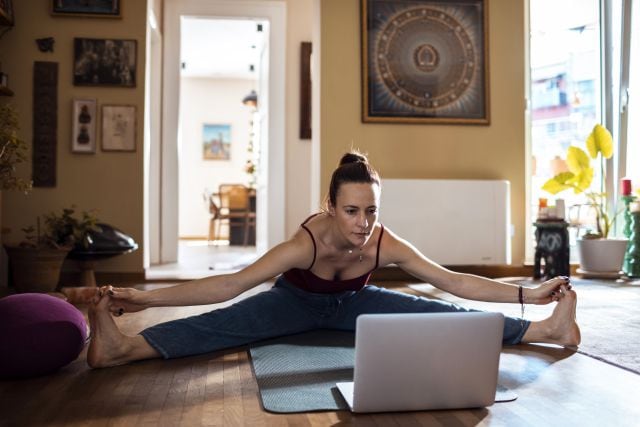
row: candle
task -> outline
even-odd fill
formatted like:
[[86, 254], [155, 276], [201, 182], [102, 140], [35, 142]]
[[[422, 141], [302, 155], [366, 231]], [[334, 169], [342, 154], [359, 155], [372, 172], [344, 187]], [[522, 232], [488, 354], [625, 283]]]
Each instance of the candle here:
[[631, 195], [632, 188], [631, 187], [631, 179], [627, 178], [623, 178], [622, 180], [621, 178], [621, 192], [622, 196], [627, 196]]

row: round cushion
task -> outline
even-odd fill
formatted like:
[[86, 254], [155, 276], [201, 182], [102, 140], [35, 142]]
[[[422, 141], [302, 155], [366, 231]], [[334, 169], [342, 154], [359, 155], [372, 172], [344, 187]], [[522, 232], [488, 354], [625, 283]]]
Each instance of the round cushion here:
[[82, 313], [72, 305], [58, 298], [45, 294], [25, 293], [8, 296], [0, 300], [0, 378], [26, 378], [51, 373], [75, 360], [83, 348], [87, 337], [86, 321]]

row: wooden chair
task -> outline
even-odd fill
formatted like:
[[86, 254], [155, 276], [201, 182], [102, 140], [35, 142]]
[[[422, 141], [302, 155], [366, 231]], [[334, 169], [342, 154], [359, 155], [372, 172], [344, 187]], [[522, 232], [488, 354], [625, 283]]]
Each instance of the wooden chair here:
[[[248, 245], [249, 233], [252, 226], [255, 231], [256, 221], [256, 214], [251, 208], [249, 195], [251, 190], [242, 184], [220, 184], [218, 193], [213, 193], [209, 199], [209, 206], [211, 215], [209, 231], [209, 239], [214, 241], [220, 237], [221, 226], [225, 223], [229, 228], [229, 240], [231, 240], [232, 228], [242, 228], [244, 246]], [[215, 203], [214, 197], [217, 197], [219, 204]]]

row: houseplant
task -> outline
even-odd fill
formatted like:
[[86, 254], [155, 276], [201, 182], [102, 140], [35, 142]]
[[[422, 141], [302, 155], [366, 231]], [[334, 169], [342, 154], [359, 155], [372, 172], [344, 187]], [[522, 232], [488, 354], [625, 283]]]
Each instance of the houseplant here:
[[83, 212], [80, 218], [75, 218], [75, 207], [63, 209], [61, 214], [51, 213], [44, 215], [44, 226], [41, 227], [41, 220], [37, 217], [37, 228], [32, 226], [22, 229], [26, 236], [18, 245], [5, 245], [12, 271], [13, 284], [18, 292], [53, 292], [57, 286], [62, 265], [68, 253], [75, 245], [84, 243], [88, 231], [96, 228], [97, 219], [91, 212]]
[[[576, 195], [584, 193], [589, 205], [595, 211], [595, 230], [591, 230], [578, 240], [578, 247], [581, 270], [588, 272], [596, 272], [617, 273], [621, 268], [627, 243], [627, 239], [614, 239], [608, 238], [617, 214], [610, 214], [607, 208], [607, 195], [604, 188], [606, 175], [605, 160], [613, 157], [613, 139], [611, 133], [600, 124], [596, 124], [587, 138], [585, 143], [587, 151], [575, 146], [570, 146], [567, 152], [566, 163], [569, 171], [559, 173], [544, 184], [542, 189], [554, 195], [566, 190], [572, 189]], [[592, 158], [599, 164], [599, 185], [596, 190], [592, 189], [595, 170], [591, 163]]]

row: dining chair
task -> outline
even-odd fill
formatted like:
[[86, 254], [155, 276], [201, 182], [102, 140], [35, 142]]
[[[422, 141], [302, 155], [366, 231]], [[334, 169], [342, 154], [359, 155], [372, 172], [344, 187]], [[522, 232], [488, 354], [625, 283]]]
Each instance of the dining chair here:
[[[251, 229], [255, 230], [256, 224], [256, 212], [251, 208], [250, 199], [250, 189], [244, 185], [240, 184], [220, 184], [218, 193], [211, 194], [209, 201], [211, 217], [209, 235], [209, 239], [214, 241], [220, 237], [220, 232], [223, 224], [227, 225], [229, 229], [229, 240], [231, 241], [232, 228], [242, 228], [243, 238], [243, 246], [247, 246], [249, 239], [249, 233]], [[217, 197], [219, 204], [215, 203], [214, 197]]]

